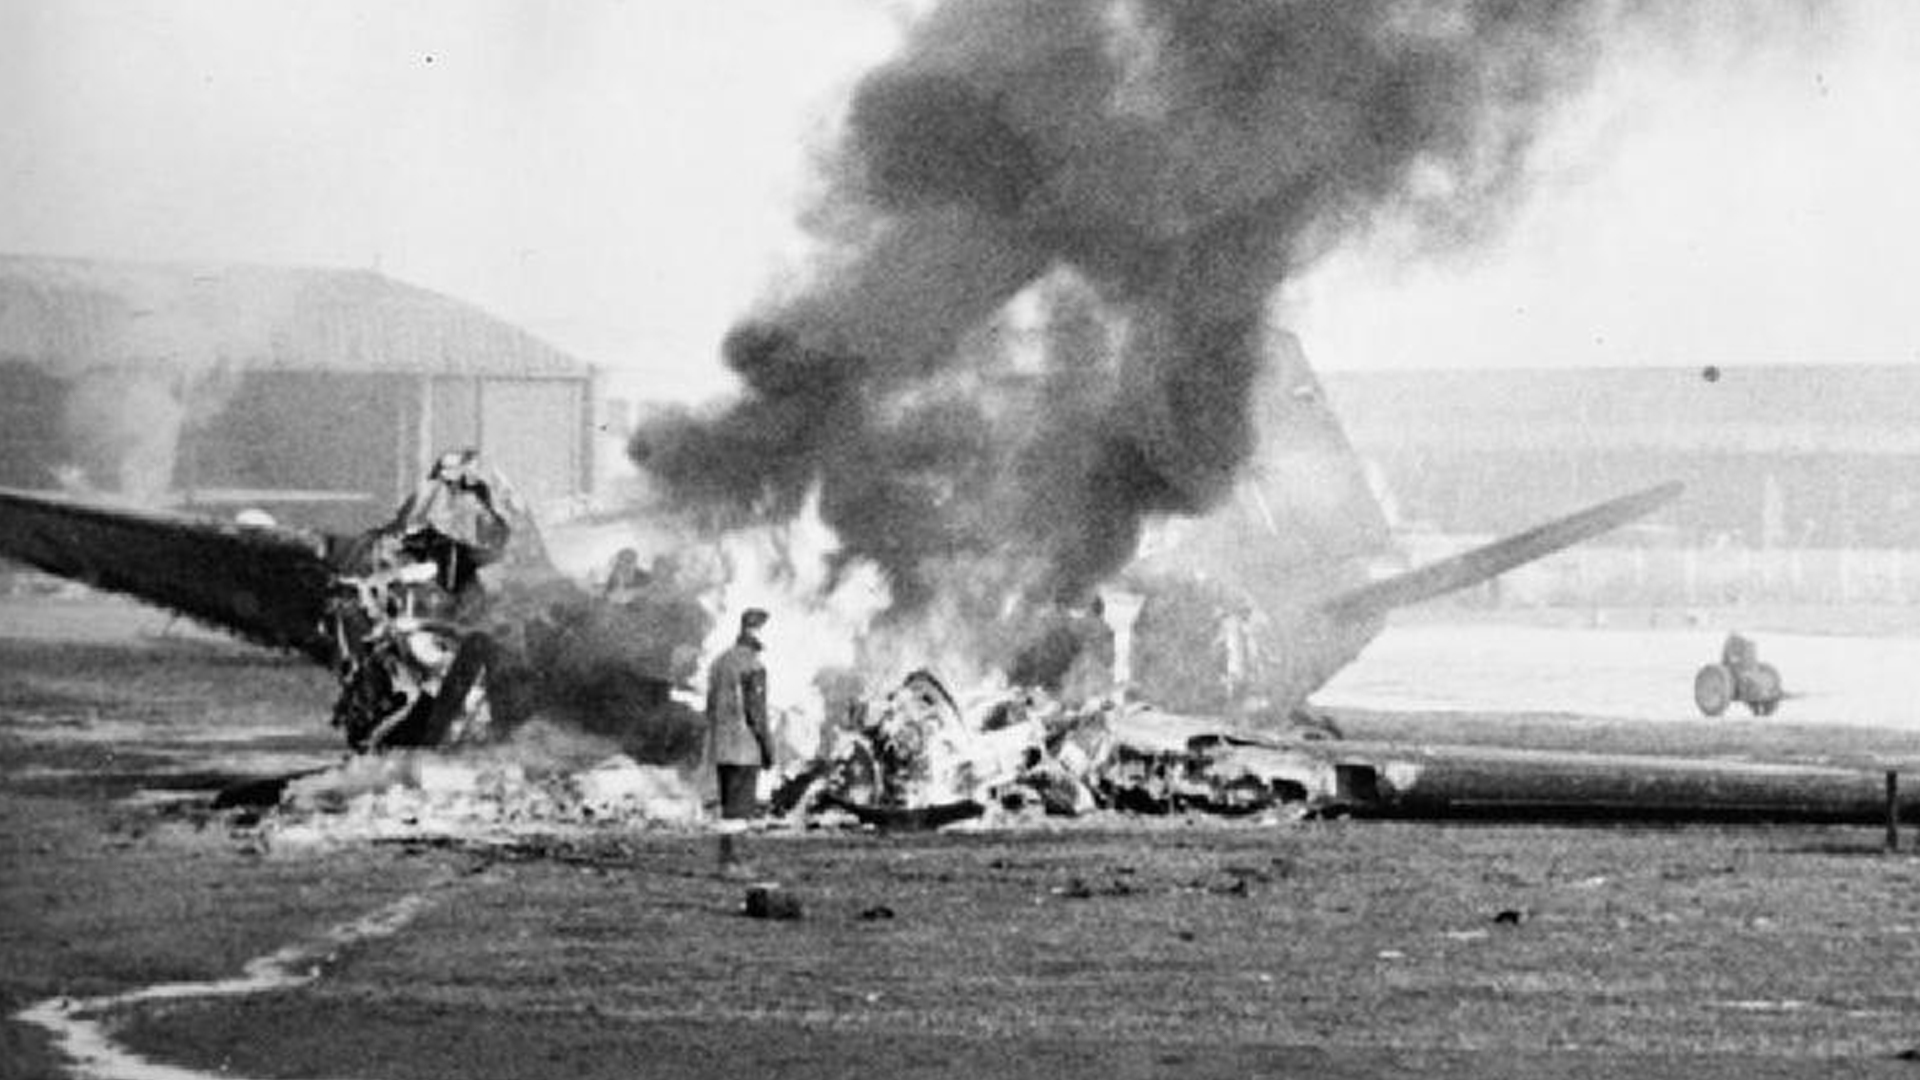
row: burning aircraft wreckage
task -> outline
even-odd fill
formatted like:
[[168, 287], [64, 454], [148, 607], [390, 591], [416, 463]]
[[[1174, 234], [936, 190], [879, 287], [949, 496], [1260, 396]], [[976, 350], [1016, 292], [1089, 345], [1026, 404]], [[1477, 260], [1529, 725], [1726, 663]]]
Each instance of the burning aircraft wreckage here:
[[[1520, 180], [1540, 116], [1584, 77], [1618, 4], [1168, 2], [1160, 0], [992, 0], [932, 7], [891, 59], [855, 85], [811, 223], [820, 256], [798, 285], [741, 322], [722, 347], [743, 391], [717, 410], [670, 412], [641, 427], [629, 449], [658, 497], [649, 511], [713, 538], [818, 520], [833, 541], [762, 576], [592, 593], [553, 570], [534, 524], [505, 485], [469, 456], [449, 456], [390, 524], [353, 538], [197, 520], [0, 492], [0, 555], [175, 610], [330, 666], [342, 685], [332, 716], [356, 751], [496, 743], [537, 718], [614, 737], [641, 763], [683, 766], [698, 756], [702, 726], [684, 696], [722, 616], [784, 590], [805, 621], [866, 580], [881, 603], [836, 627], [847, 655], [812, 673], [824, 737], [781, 771], [776, 812], [926, 826], [1017, 810], [1441, 812], [1486, 805], [1853, 810], [1865, 777], [1842, 770], [1346, 744], [1312, 721], [1306, 698], [1361, 651], [1394, 608], [1469, 586], [1645, 515], [1678, 495], [1674, 484], [1627, 495], [1435, 564], [1391, 574], [1388, 524], [1297, 343], [1267, 321], [1275, 290], [1353, 229], [1386, 218], [1451, 238], [1483, 234]], [[364, 757], [346, 767], [372, 784], [391, 771]]]
[[[1624, 497], [1439, 563], [1349, 588], [1299, 609], [1252, 613], [1221, 586], [1144, 571], [1103, 592], [1115, 602], [1074, 611], [1057, 606], [1020, 625], [1027, 637], [986, 689], [959, 696], [931, 670], [915, 670], [880, 694], [822, 678], [828, 710], [816, 748], [777, 772], [770, 809], [779, 820], [917, 829], [974, 820], [988, 825], [1101, 812], [1257, 815], [1452, 813], [1477, 808], [1569, 806], [1647, 812], [1698, 810], [1737, 812], [1786, 804], [1842, 817], [1870, 812], [1873, 794], [1858, 774], [1838, 769], [1346, 743], [1305, 708], [1305, 698], [1377, 630], [1384, 610], [1469, 584], [1647, 513], [1677, 493], [1671, 485]], [[37, 567], [181, 611], [261, 644], [297, 650], [330, 666], [341, 684], [331, 717], [358, 756], [339, 768], [271, 785], [290, 807], [357, 814], [382, 828], [603, 819], [691, 824], [704, 819], [699, 792], [685, 778], [700, 756], [700, 717], [683, 699], [715, 619], [686, 585], [628, 578], [593, 594], [545, 562], [538, 532], [504, 481], [466, 454], [451, 454], [388, 524], [351, 538], [99, 506], [20, 492], [0, 492], [0, 551]], [[537, 741], [569, 728], [609, 738], [629, 754], [557, 776], [541, 774], [504, 747], [536, 717]], [[1262, 656], [1289, 638], [1317, 650], [1276, 665]]]

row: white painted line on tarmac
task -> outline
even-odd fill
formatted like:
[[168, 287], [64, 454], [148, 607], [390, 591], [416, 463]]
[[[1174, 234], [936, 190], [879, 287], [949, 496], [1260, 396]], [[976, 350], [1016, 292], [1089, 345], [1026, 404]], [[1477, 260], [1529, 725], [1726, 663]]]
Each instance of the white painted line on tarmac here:
[[352, 921], [330, 928], [318, 940], [286, 947], [246, 963], [240, 976], [212, 981], [163, 983], [115, 994], [86, 998], [53, 997], [15, 1013], [16, 1019], [38, 1026], [53, 1034], [57, 1047], [71, 1062], [69, 1074], [89, 1080], [242, 1080], [230, 1072], [204, 1072], [153, 1062], [116, 1043], [111, 1033], [109, 1015], [115, 1010], [142, 1002], [203, 998], [240, 997], [300, 987], [319, 979], [326, 963], [343, 947], [396, 933], [428, 907], [428, 894], [415, 892]]

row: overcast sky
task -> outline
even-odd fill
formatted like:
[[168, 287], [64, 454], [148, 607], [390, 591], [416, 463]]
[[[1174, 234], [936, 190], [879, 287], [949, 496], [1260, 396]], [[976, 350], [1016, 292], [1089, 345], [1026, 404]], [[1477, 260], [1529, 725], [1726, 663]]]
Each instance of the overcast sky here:
[[[910, 4], [880, 0], [329, 0], [0, 0], [0, 251], [186, 261], [240, 261], [367, 267], [477, 303], [614, 372], [613, 389], [632, 396], [703, 397], [728, 389], [714, 347], [727, 326], [798, 256], [794, 218], [814, 154], [854, 78], [892, 49]], [[1684, 51], [1625, 40], [1589, 95], [1570, 104], [1543, 144], [1530, 196], [1495, 240], [1468, 253], [1418, 260], [1384, 237], [1341, 250], [1287, 289], [1282, 310], [1322, 367], [1850, 361], [1920, 363], [1920, 187], [1920, 5], [1894, 0], [1834, 0], [1814, 26], [1735, 49], [1723, 41]]]

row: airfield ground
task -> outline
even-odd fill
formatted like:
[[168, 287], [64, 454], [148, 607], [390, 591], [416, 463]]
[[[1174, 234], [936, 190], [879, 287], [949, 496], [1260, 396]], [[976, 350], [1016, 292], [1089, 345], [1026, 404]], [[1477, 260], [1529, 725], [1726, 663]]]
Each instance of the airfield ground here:
[[[503, 841], [422, 836], [407, 842], [283, 848], [196, 803], [167, 802], [164, 792], [338, 759], [323, 718], [326, 673], [176, 627], [96, 600], [0, 602], [0, 1014], [0, 1077], [60, 1076], [65, 1061], [46, 1031], [12, 1017], [46, 999], [117, 994], [157, 983], [222, 979], [288, 946], [312, 946], [317, 979], [275, 992], [121, 1005], [107, 1016], [116, 1044], [153, 1062], [214, 1075], [284, 1077], [1107, 1076], [1920, 1076], [1920, 857], [1883, 854], [1877, 827], [1637, 827], [1351, 822], [1268, 824], [1111, 818], [1038, 831], [882, 837], [844, 832], [747, 836], [741, 846], [759, 878], [781, 881], [805, 909], [798, 922], [750, 920], [739, 913], [745, 883], [717, 874], [711, 835], [621, 825]], [[1340, 714], [1351, 735], [1803, 758], [1913, 754], [1913, 728], [1771, 721], [1651, 722], [1540, 713], [1487, 717], [1351, 708]], [[322, 946], [325, 933], [412, 898], [408, 923], [391, 936]]]

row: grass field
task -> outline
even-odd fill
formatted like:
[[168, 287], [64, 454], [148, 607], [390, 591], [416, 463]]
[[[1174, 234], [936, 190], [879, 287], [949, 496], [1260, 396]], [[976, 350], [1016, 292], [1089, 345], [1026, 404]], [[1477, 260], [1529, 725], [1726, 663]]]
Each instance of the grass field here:
[[[424, 837], [415, 842], [277, 849], [208, 810], [128, 799], [142, 788], [190, 785], [340, 753], [324, 722], [326, 674], [221, 642], [130, 637], [69, 644], [0, 636], [0, 1007], [8, 1015], [51, 996], [111, 994], [163, 981], [213, 979], [409, 895], [425, 906], [398, 936], [333, 949], [311, 984], [270, 994], [125, 1006], [109, 1018], [120, 1043], [169, 1066], [260, 1077], [1145, 1076], [1916, 1076], [1920, 1042], [1920, 860], [1881, 853], [1878, 829], [1313, 822], [1278, 826], [1162, 818], [967, 835], [755, 834], [740, 842], [756, 878], [780, 882], [804, 908], [795, 922], [744, 918], [745, 879], [718, 873], [713, 836], [614, 825], [506, 842]], [[1645, 736], [1685, 753], [1753, 752], [1751, 740], [1580, 718], [1347, 716], [1351, 735], [1646, 750]], [[0, 1076], [58, 1076], [62, 1060], [41, 1030], [9, 1019], [0, 1029]], [[1766, 750], [1805, 759], [1899, 735], [1775, 727]]]

